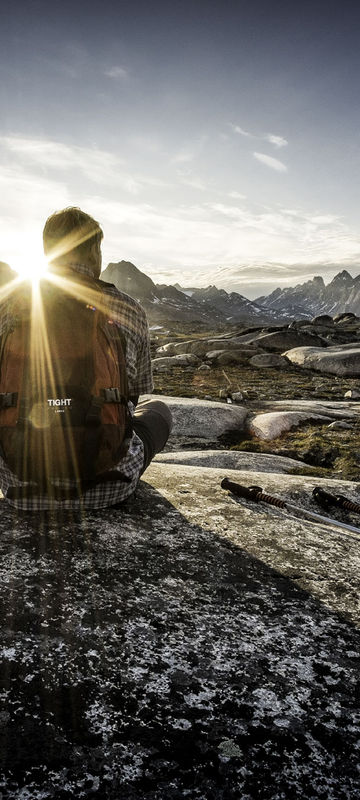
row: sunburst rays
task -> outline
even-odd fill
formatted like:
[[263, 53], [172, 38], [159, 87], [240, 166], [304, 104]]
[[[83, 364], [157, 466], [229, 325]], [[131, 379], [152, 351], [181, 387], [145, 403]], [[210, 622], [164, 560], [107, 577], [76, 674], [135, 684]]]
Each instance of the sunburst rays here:
[[[35, 399], [29, 415], [29, 426], [25, 426], [23, 446], [24, 462], [30, 465], [26, 472], [26, 481], [32, 480], [31, 471], [31, 431], [35, 428], [44, 433], [42, 440], [42, 452], [44, 464], [45, 487], [46, 493], [50, 496], [56, 497], [56, 485], [59, 481], [52, 474], [51, 436], [46, 437], [46, 428], [49, 424], [48, 403], [49, 397], [64, 397], [66, 393], [67, 376], [63, 373], [61, 359], [57, 359], [57, 343], [49, 340], [45, 297], [47, 288], [51, 285], [89, 306], [94, 306], [108, 315], [109, 311], [105, 303], [101, 301], [101, 293], [81, 280], [76, 281], [74, 271], [70, 277], [55, 272], [49, 272], [40, 280], [34, 278], [29, 287], [30, 322], [30, 338], [26, 350], [29, 354], [30, 363], [26, 367], [27, 379], [31, 382], [29, 387], [23, 386], [23, 391]], [[65, 465], [60, 471], [59, 479], [66, 477], [68, 463], [70, 474], [75, 475], [79, 489], [78, 496], [80, 500], [81, 490], [78, 463], [71, 426], [58, 424], [58, 435], [57, 439], [59, 451], [57, 460]], [[0, 303], [4, 314], [14, 294], [13, 311], [16, 317], [16, 293], [22, 284], [26, 285], [25, 279], [20, 275], [0, 289]], [[60, 419], [54, 414], [54, 419], [60, 423]]]

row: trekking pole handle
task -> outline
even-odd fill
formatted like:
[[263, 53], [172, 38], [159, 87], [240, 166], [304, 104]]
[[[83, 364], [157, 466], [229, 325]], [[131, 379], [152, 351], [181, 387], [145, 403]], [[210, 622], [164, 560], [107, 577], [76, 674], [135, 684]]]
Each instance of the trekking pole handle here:
[[316, 486], [313, 490], [312, 494], [314, 498], [319, 504], [325, 508], [333, 505], [337, 505], [336, 497], [330, 493], [324, 490], [322, 487]]
[[258, 486], [254, 486], [246, 487], [234, 482], [230, 481], [226, 478], [224, 478], [221, 483], [222, 488], [227, 489], [235, 495], [243, 498], [257, 502], [261, 501], [279, 508], [287, 509], [287, 505], [285, 501], [281, 500], [280, 498], [274, 497], [263, 492], [262, 488]]
[[332, 505], [334, 505], [349, 511], [360, 513], [360, 504], [355, 502], [348, 499], [343, 495], [340, 494], [334, 495], [325, 491], [325, 490], [318, 486], [313, 489], [313, 496], [316, 501], [321, 505], [326, 508]]
[[224, 478], [221, 482], [221, 487], [224, 489], [229, 491], [235, 495], [253, 501], [258, 502], [260, 498], [259, 496], [262, 492], [262, 488], [257, 486], [247, 487], [231, 481], [227, 478]]

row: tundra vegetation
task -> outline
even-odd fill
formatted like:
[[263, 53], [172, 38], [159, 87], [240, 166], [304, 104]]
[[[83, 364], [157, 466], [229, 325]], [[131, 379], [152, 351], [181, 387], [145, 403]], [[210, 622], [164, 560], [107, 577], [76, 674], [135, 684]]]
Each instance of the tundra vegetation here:
[[[274, 368], [258, 369], [248, 364], [227, 365], [223, 368], [214, 364], [205, 370], [200, 370], [199, 365], [173, 366], [163, 371], [154, 371], [154, 393], [191, 398], [215, 400], [224, 403], [228, 400], [223, 396], [229, 388], [234, 392], [240, 391], [247, 408], [254, 414], [264, 412], [264, 403], [285, 400], [297, 400], [343, 402], [347, 392], [360, 393], [360, 377], [320, 373], [311, 369], [304, 369], [289, 362], [285, 368]], [[328, 423], [315, 426], [309, 423], [284, 433], [271, 441], [264, 441], [244, 433], [239, 433], [237, 438], [232, 436], [224, 444], [230, 449], [274, 454], [299, 459], [304, 463], [304, 475], [310, 471], [321, 476], [356, 481], [360, 480], [360, 419], [351, 421], [346, 428], [337, 427], [329, 428]], [[155, 358], [157, 349], [170, 342], [176, 343], [229, 336], [229, 329], [207, 329], [200, 327], [195, 333], [191, 325], [177, 325], [175, 329], [171, 327], [152, 336], [152, 353]]]

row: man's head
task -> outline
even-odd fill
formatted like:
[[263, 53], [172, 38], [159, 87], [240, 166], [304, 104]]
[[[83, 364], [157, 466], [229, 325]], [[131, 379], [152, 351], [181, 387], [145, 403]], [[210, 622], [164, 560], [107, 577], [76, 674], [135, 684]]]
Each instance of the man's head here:
[[43, 232], [44, 251], [50, 262], [55, 266], [64, 267], [77, 263], [84, 264], [92, 269], [95, 277], [99, 277], [101, 270], [101, 241], [103, 237], [103, 232], [98, 222], [77, 207], [68, 207], [51, 215], [46, 221]]

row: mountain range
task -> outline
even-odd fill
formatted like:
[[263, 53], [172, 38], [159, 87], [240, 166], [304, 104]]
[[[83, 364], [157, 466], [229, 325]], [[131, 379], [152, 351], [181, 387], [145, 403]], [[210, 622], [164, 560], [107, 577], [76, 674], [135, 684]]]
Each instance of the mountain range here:
[[345, 270], [338, 273], [329, 284], [325, 285], [323, 278], [318, 276], [296, 286], [283, 289], [278, 288], [268, 295], [262, 296], [253, 301], [236, 292], [228, 292], [215, 286], [209, 286], [205, 288], [183, 287], [177, 283], [169, 286], [156, 284], [147, 276], [129, 262], [110, 263], [101, 275], [103, 279], [115, 284], [121, 290], [127, 292], [139, 300], [145, 308], [151, 324], [181, 320], [217, 324], [271, 324], [285, 322], [295, 319], [311, 319], [316, 316], [326, 314], [333, 316], [349, 311], [360, 317], [360, 275], [354, 278]]
[[[216, 326], [229, 324], [264, 325], [287, 322], [294, 319], [311, 319], [316, 316], [326, 314], [333, 316], [349, 311], [360, 317], [360, 274], [353, 278], [346, 270], [339, 272], [327, 286], [322, 277], [317, 276], [301, 284], [283, 289], [279, 288], [267, 295], [261, 296], [252, 301], [237, 292], [229, 292], [211, 285], [205, 288], [183, 287], [177, 283], [173, 285], [157, 284], [131, 262], [121, 261], [108, 265], [101, 275], [102, 280], [112, 283], [119, 289], [138, 299], [145, 309], [151, 326], [183, 322]], [[0, 261], [0, 286], [10, 280], [15, 275], [7, 263]]]
[[323, 278], [318, 276], [294, 287], [282, 289], [277, 289], [268, 295], [256, 298], [256, 302], [264, 308], [277, 311], [280, 315], [289, 314], [297, 318], [304, 316], [308, 318], [315, 315], [326, 314], [333, 316], [340, 313], [350, 312], [360, 316], [360, 274], [354, 278], [344, 269], [337, 274], [329, 284], [325, 285]]
[[156, 284], [145, 274], [130, 262], [122, 261], [116, 263], [110, 263], [101, 275], [102, 280], [112, 283], [120, 290], [126, 292], [140, 301], [146, 312], [151, 325], [175, 322], [190, 322], [215, 325], [241, 323], [269, 324], [278, 318], [278, 312], [263, 308], [256, 302], [251, 301], [236, 292], [228, 293], [224, 290], [211, 286], [204, 289], [183, 289], [177, 285]]

